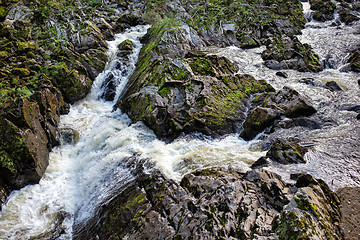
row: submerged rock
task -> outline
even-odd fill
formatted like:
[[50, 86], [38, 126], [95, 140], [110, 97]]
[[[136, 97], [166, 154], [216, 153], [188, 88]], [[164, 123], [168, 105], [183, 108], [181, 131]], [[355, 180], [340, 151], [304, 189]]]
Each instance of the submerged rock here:
[[123, 239], [189, 239], [202, 238], [213, 239], [220, 238], [227, 239], [231, 238], [244, 239], [288, 239], [287, 236], [306, 236], [310, 239], [342, 238], [338, 225], [340, 219], [339, 204], [335, 195], [327, 187], [324, 183], [315, 179], [314, 184], [310, 186], [297, 187], [285, 184], [278, 175], [265, 170], [253, 170], [247, 173], [217, 169], [204, 169], [184, 176], [180, 184], [156, 172], [151, 175], [143, 175], [133, 182], [110, 202], [101, 207], [97, 215], [86, 223], [80, 224], [74, 228], [74, 239], [83, 239], [96, 235], [101, 239], [108, 239], [110, 236]]

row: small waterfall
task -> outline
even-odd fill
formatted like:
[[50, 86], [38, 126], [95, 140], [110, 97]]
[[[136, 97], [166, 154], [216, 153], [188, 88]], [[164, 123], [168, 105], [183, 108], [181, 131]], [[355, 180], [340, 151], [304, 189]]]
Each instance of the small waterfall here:
[[[141, 46], [139, 39], [146, 33], [148, 26], [139, 26], [130, 29], [122, 34], [116, 35], [116, 39], [108, 43], [109, 47], [108, 53], [109, 59], [104, 71], [94, 81], [90, 94], [83, 100], [73, 105], [68, 115], [61, 116], [61, 128], [66, 130], [67, 136], [75, 131], [79, 133], [78, 140], [65, 141], [61, 146], [54, 148], [50, 155], [50, 162], [45, 174], [39, 184], [33, 185], [12, 193], [0, 214], [0, 239], [26, 240], [31, 239], [72, 239], [72, 225], [79, 224], [93, 216], [99, 206], [108, 201], [130, 181], [134, 178], [126, 162], [129, 157], [136, 155], [143, 159], [150, 159], [153, 164], [168, 176], [179, 181], [186, 174], [196, 169], [217, 166], [234, 168], [246, 172], [252, 163], [265, 154], [265, 152], [249, 149], [254, 142], [246, 142], [234, 135], [215, 140], [205, 136], [189, 137], [178, 139], [171, 143], [167, 144], [157, 139], [154, 133], [141, 122], [130, 125], [131, 120], [119, 110], [112, 112], [113, 106], [134, 69]], [[101, 97], [107, 84], [104, 84], [111, 74], [115, 86], [117, 87], [113, 101], [106, 101]], [[128, 39], [133, 45], [133, 51], [124, 58], [124, 54], [119, 56], [118, 45]]]
[[[113, 106], [134, 69], [141, 46], [139, 39], [146, 33], [148, 26], [137, 26], [117, 35], [115, 41], [109, 42], [109, 60], [104, 71], [96, 79], [89, 95], [83, 100], [73, 105], [68, 115], [61, 116], [61, 128], [77, 131], [80, 137], [73, 144], [67, 143], [53, 149], [50, 155], [50, 164], [39, 184], [28, 186], [12, 193], [0, 214], [0, 239], [72, 239], [72, 226], [92, 217], [98, 206], [107, 201], [126, 184], [135, 178], [126, 164], [127, 159], [135, 154], [141, 158], [148, 159], [168, 177], [179, 180], [186, 174], [196, 169], [221, 166], [226, 168], [247, 171], [252, 163], [266, 153], [255, 148], [260, 140], [246, 142], [234, 135], [215, 140], [202, 135], [184, 137], [167, 144], [157, 139], [154, 133], [141, 122], [132, 124], [128, 116], [119, 110], [112, 111]], [[322, 123], [322, 129], [312, 130], [302, 128], [277, 131], [273, 137], [285, 137], [295, 139], [307, 139], [303, 144], [314, 146], [306, 155], [307, 163], [294, 165], [275, 165], [268, 167], [289, 181], [289, 173], [308, 172], [324, 180], [333, 188], [360, 185], [360, 129], [355, 113], [346, 110], [346, 106], [358, 105], [360, 101], [358, 81], [360, 74], [340, 71], [346, 67], [345, 60], [348, 52], [359, 39], [358, 32], [359, 22], [351, 26], [335, 25], [330, 22], [321, 23], [310, 20], [299, 39], [304, 43], [310, 44], [321, 59], [327, 62], [329, 68], [319, 73], [302, 73], [291, 70], [283, 70], [290, 76], [286, 79], [275, 75], [276, 71], [266, 67], [261, 58], [264, 47], [244, 50], [236, 47], [205, 49], [211, 53], [227, 57], [240, 67], [239, 73], [251, 74], [257, 79], [264, 79], [277, 89], [287, 86], [294, 89], [307, 98], [318, 111], [312, 118]], [[128, 39], [134, 45], [131, 54], [119, 55], [118, 44]], [[116, 88], [109, 101], [104, 101], [103, 94], [110, 81]], [[326, 88], [325, 84], [330, 81], [336, 81], [343, 90], [334, 92]], [[303, 79], [308, 79], [312, 84], [307, 84]], [[303, 8], [309, 10], [309, 4]]]

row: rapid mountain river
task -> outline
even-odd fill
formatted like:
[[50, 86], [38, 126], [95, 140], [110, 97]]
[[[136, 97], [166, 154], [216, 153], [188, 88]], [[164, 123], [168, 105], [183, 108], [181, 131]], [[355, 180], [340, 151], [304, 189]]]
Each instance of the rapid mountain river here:
[[[126, 84], [128, 78], [134, 70], [139, 52], [142, 46], [139, 40], [147, 31], [148, 26], [137, 26], [117, 35], [114, 41], [108, 42], [108, 62], [103, 73], [96, 78], [90, 94], [83, 100], [71, 106], [70, 113], [61, 117], [61, 128], [70, 128], [79, 132], [79, 139], [72, 143], [63, 142], [59, 147], [55, 147], [50, 155], [50, 164], [39, 184], [28, 186], [12, 193], [0, 214], [0, 239], [72, 239], [72, 226], [92, 216], [98, 206], [111, 198], [113, 192], [125, 185], [134, 178], [124, 162], [129, 157], [137, 154], [142, 158], [148, 158], [168, 177], [179, 180], [186, 174], [196, 169], [211, 167], [223, 167], [247, 171], [253, 162], [266, 154], [259, 146], [265, 138], [262, 134], [255, 140], [246, 142], [234, 134], [215, 140], [205, 136], [180, 138], [171, 143], [165, 143], [157, 139], [154, 133], [142, 123], [131, 124], [131, 120], [119, 110], [112, 112], [113, 106]], [[286, 86], [293, 88], [303, 95], [318, 111], [315, 118], [321, 119], [324, 123], [320, 129], [312, 130], [296, 129], [276, 131], [273, 137], [284, 136], [302, 140], [301, 144], [312, 147], [305, 156], [307, 164], [286, 165], [274, 164], [266, 168], [281, 175], [284, 179], [289, 181], [289, 173], [308, 172], [326, 181], [332, 189], [347, 186], [360, 186], [360, 128], [355, 112], [346, 110], [348, 106], [353, 106], [360, 103], [360, 92], [357, 80], [360, 79], [360, 74], [341, 71], [346, 68], [347, 49], [359, 42], [359, 25], [345, 26], [340, 23], [333, 25], [337, 20], [321, 23], [309, 20], [299, 39], [304, 43], [308, 43], [326, 64], [327, 68], [319, 73], [302, 73], [290, 70], [285, 70], [289, 77], [283, 78], [275, 75], [276, 71], [264, 67], [261, 55], [264, 47], [248, 50], [232, 47], [223, 49], [215, 48], [203, 49], [209, 53], [225, 56], [239, 65], [240, 72], [252, 75], [257, 79], [266, 79], [276, 90]], [[118, 84], [115, 100], [110, 103], [100, 99], [102, 83], [111, 71]], [[129, 62], [120, 62], [117, 58], [118, 45], [126, 39], [131, 40], [135, 47]], [[331, 91], [323, 86], [330, 81], [336, 81], [343, 91]], [[309, 4], [304, 2], [305, 15], [309, 16]]]

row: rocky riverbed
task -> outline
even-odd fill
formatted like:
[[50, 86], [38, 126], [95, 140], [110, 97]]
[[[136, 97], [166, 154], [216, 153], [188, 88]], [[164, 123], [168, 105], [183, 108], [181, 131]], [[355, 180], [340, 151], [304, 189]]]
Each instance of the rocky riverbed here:
[[[297, 0], [185, 1], [48, 1], [6, 1], [0, 5], [0, 85], [0, 200], [4, 209], [0, 216], [0, 238], [9, 239], [227, 239], [357, 239], [356, 218], [351, 208], [358, 208], [356, 192], [360, 183], [359, 122], [359, 8], [357, 1], [311, 1], [303, 3]], [[45, 220], [33, 227], [17, 213], [38, 197], [45, 200], [31, 210]], [[63, 199], [50, 196], [63, 194]]]

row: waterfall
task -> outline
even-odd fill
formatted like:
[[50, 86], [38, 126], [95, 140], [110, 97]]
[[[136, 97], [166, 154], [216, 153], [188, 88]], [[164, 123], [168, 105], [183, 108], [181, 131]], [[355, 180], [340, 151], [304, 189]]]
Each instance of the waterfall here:
[[[206, 136], [180, 138], [171, 143], [165, 143], [157, 139], [154, 133], [141, 122], [132, 123], [128, 116], [119, 110], [112, 111], [113, 105], [121, 94], [135, 66], [141, 47], [140, 39], [146, 32], [149, 26], [136, 26], [117, 36], [114, 41], [108, 42], [108, 62], [104, 70], [94, 81], [91, 92], [86, 98], [72, 106], [68, 115], [61, 116], [61, 128], [72, 129], [79, 132], [79, 139], [72, 144], [65, 142], [51, 152], [49, 166], [39, 184], [28, 186], [11, 194], [0, 215], [0, 239], [72, 239], [72, 226], [92, 217], [100, 205], [110, 199], [113, 194], [135, 178], [126, 166], [126, 159], [136, 154], [141, 158], [148, 159], [167, 176], [178, 181], [186, 174], [198, 169], [209, 167], [222, 167], [246, 172], [252, 163], [265, 154], [256, 147], [262, 138], [247, 143], [234, 134], [220, 139], [212, 139]], [[236, 47], [204, 49], [210, 53], [228, 57], [233, 62], [239, 65], [239, 73], [251, 74], [257, 79], [266, 79], [276, 90], [286, 86], [293, 88], [305, 97], [318, 111], [312, 119], [323, 123], [321, 129], [307, 130], [303, 128], [279, 129], [272, 137], [285, 137], [295, 139], [307, 139], [301, 144], [313, 146], [305, 156], [307, 164], [286, 165], [274, 164], [268, 168], [289, 181], [289, 173], [307, 172], [325, 180], [334, 189], [338, 187], [360, 185], [360, 129], [355, 113], [346, 110], [346, 106], [358, 105], [360, 101], [360, 93], [357, 81], [360, 77], [359, 73], [345, 72], [347, 52], [360, 39], [356, 33], [359, 23], [352, 26], [334, 25], [331, 21], [322, 23], [311, 20], [310, 13], [306, 13], [309, 20], [299, 39], [303, 43], [308, 43], [327, 65], [327, 69], [319, 73], [301, 72], [290, 70], [283, 70], [290, 77], [284, 78], [275, 75], [277, 71], [267, 68], [260, 57], [265, 47], [244, 50]], [[134, 50], [125, 58], [119, 55], [118, 45], [125, 40], [131, 40]], [[109, 79], [117, 86], [112, 101], [105, 101], [102, 97]], [[329, 81], [336, 81], [343, 91], [331, 91], [324, 86]], [[310, 10], [307, 4], [304, 9]], [[309, 84], [303, 79], [308, 79]]]
[[[128, 79], [134, 69], [141, 47], [140, 39], [146, 32], [149, 26], [137, 26], [117, 35], [115, 40], [108, 43], [108, 62], [104, 70], [96, 79], [88, 96], [83, 100], [71, 106], [70, 113], [61, 117], [61, 128], [72, 129], [79, 132], [79, 140], [74, 144], [64, 143], [51, 152], [49, 166], [39, 184], [28, 186], [18, 191], [13, 191], [0, 214], [0, 239], [72, 239], [72, 226], [92, 217], [101, 204], [110, 200], [114, 193], [119, 190], [134, 178], [124, 162], [128, 157], [138, 154], [140, 158], [146, 158], [151, 159], [155, 166], [170, 177], [179, 180], [186, 174], [196, 169], [217, 166], [230, 167], [245, 171], [249, 170], [250, 165], [265, 153], [261, 151], [250, 150], [251, 142], [246, 142], [234, 135], [216, 140], [205, 137], [183, 138], [167, 144], [157, 139], [154, 133], [141, 122], [132, 124], [128, 116], [119, 110], [112, 111], [113, 106], [125, 86]], [[100, 97], [104, 90], [104, 83], [111, 73], [117, 86], [114, 101], [105, 101]], [[131, 41], [134, 49], [131, 54], [124, 59], [118, 56], [118, 45], [126, 39]]]

